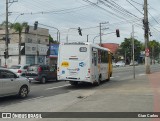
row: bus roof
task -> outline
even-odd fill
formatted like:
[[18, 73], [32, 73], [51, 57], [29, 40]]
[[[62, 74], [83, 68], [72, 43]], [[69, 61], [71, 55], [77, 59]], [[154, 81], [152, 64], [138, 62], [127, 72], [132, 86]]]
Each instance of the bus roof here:
[[61, 43], [61, 45], [87, 45], [97, 48], [104, 50], [106, 50], [110, 52], [111, 52], [110, 49], [102, 47], [97, 44], [88, 42], [73, 42], [71, 43]]

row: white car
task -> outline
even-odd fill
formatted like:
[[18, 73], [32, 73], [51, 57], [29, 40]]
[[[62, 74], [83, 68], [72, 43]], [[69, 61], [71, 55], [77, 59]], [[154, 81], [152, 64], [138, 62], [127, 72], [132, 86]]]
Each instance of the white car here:
[[[138, 64], [138, 62], [136, 61], [134, 61], [134, 65], [137, 66]], [[131, 61], [130, 66], [133, 66], [133, 61]]]
[[122, 61], [119, 61], [116, 63], [116, 67], [124, 67], [125, 65], [126, 64]]
[[116, 67], [116, 63], [114, 62], [112, 62], [112, 66], [115, 67]]
[[28, 97], [27, 96], [30, 91], [30, 83], [28, 79], [23, 77], [18, 76], [17, 74], [13, 72], [8, 69], [0, 68], [0, 97], [15, 95], [17, 95], [22, 98]]
[[19, 76], [27, 72], [27, 68], [30, 66], [27, 64], [23, 65], [13, 65], [8, 69], [18, 74]]

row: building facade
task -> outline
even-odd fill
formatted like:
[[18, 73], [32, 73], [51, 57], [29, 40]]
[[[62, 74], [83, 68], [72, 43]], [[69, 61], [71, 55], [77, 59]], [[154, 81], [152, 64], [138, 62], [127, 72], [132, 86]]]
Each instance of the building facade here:
[[[49, 42], [49, 30], [44, 28], [38, 28], [35, 31], [33, 26], [28, 26], [30, 27], [26, 30], [27, 29], [23, 29], [21, 37], [21, 64], [46, 64], [47, 60], [47, 54]], [[4, 66], [6, 64], [9, 68], [11, 65], [15, 65], [18, 64], [19, 48], [18, 50], [19, 44], [19, 36], [17, 32], [14, 31], [16, 30], [10, 29], [9, 28], [9, 33], [10, 43], [8, 44], [8, 48], [9, 58], [7, 59], [4, 58], [5, 45], [5, 41], [4, 40], [0, 40], [0, 66]], [[2, 27], [0, 30], [0, 38], [6, 37], [5, 36], [5, 31]]]

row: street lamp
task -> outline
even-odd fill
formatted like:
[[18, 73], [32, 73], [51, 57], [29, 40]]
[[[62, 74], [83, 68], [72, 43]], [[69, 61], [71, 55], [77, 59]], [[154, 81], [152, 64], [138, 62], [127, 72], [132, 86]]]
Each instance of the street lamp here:
[[37, 24], [44, 26], [58, 30], [57, 31], [57, 40], [60, 44], [60, 32], [58, 28], [46, 25], [39, 23]]
[[67, 32], [66, 41], [68, 44], [68, 34], [71, 29], [78, 29], [76, 28], [69, 28]]
[[14, 24], [18, 18], [22, 15], [24, 15], [24, 13], [22, 13], [18, 15], [14, 21]]

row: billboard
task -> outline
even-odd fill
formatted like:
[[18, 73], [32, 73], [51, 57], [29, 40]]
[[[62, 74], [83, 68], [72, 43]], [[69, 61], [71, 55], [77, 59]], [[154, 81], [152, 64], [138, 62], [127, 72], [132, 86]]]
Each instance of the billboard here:
[[47, 45], [39, 44], [29, 43], [25, 43], [25, 54], [28, 55], [36, 55], [37, 53], [37, 49], [38, 47], [39, 55], [47, 55], [48, 47]]
[[59, 44], [54, 44], [50, 45], [50, 57], [58, 57], [58, 52]]

